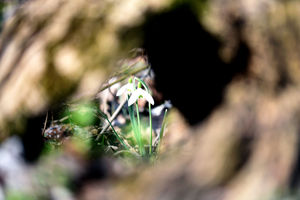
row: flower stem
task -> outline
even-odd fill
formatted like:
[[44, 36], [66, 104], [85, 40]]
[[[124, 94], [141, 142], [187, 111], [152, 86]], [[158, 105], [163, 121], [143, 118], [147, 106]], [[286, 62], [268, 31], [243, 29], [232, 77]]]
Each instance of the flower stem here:
[[139, 131], [141, 131], [140, 120], [139, 113], [138, 102], [136, 102], [135, 105], [136, 105], [136, 109], [137, 119]]
[[151, 109], [151, 105], [152, 104], [148, 103], [149, 107], [149, 119], [150, 133], [150, 140], [149, 144], [150, 142], [149, 154], [151, 157], [152, 153], [152, 118]]
[[140, 131], [134, 115], [133, 106], [129, 106], [128, 109], [130, 117], [130, 119], [131, 123], [135, 138], [138, 144], [139, 148], [139, 150], [142, 156], [146, 153], [145, 152], [144, 148], [142, 144]]
[[[149, 103], [148, 102], [149, 106], [149, 118], [150, 134], [150, 142], [148, 143], [150, 143], [149, 147], [150, 145], [149, 151], [149, 155], [153, 154], [152, 153], [152, 121], [151, 108], [151, 104]], [[141, 83], [148, 93], [149, 93], [149, 89], [145, 82], [143, 80], [136, 77], [134, 78], [137, 80]]]

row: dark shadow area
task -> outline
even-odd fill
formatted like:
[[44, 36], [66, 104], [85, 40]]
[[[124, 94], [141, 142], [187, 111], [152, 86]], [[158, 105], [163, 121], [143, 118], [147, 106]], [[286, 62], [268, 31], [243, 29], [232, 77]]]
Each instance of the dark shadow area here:
[[18, 134], [20, 135], [24, 150], [24, 154], [23, 156], [26, 161], [30, 163], [37, 161], [44, 147], [45, 142], [46, 138], [44, 137], [43, 136], [43, 130], [46, 118], [47, 118], [46, 128], [48, 128], [50, 125], [53, 119], [59, 119], [59, 116], [62, 116], [62, 112], [63, 112], [66, 105], [61, 102], [59, 102], [51, 107], [48, 112], [48, 118], [47, 115], [47, 111], [44, 112], [40, 114], [29, 118], [27, 121], [24, 131]]
[[[205, 30], [200, 24], [196, 16], [192, 13], [190, 8], [186, 6], [181, 6], [168, 12], [149, 17], [144, 27], [144, 47], [148, 56], [151, 65], [156, 75], [156, 79], [157, 89], [163, 93], [165, 99], [170, 99], [173, 105], [181, 111], [190, 124], [194, 125], [207, 117], [215, 107], [219, 105], [222, 101], [224, 89], [236, 74], [242, 73], [246, 71], [249, 54], [249, 49], [245, 43], [240, 43], [235, 57], [230, 64], [224, 63], [220, 58], [218, 52], [220, 47], [220, 43], [217, 38]], [[239, 20], [236, 27], [241, 27], [243, 22]]]
[[35, 162], [39, 157], [40, 153], [41, 153], [44, 146], [44, 138], [42, 135], [42, 133], [44, 122], [46, 118], [46, 114], [41, 114], [41, 115], [33, 117], [28, 119], [25, 132], [21, 134], [21, 138], [23, 145], [24, 151], [24, 155], [23, 155], [26, 161], [30, 163]]
[[[298, 135], [298, 139], [297, 144], [298, 142], [297, 149], [295, 151], [294, 164], [293, 168], [292, 168], [289, 180], [290, 180], [289, 184], [289, 188], [290, 188], [292, 192], [299, 193], [300, 189], [300, 138]], [[300, 134], [300, 130], [298, 130], [298, 134]]]
[[99, 181], [104, 180], [109, 177], [113, 176], [113, 164], [111, 160], [106, 158], [97, 158], [99, 159], [89, 160], [89, 161], [82, 172], [77, 175], [74, 179], [69, 182], [69, 187], [74, 193], [78, 195], [86, 184]]

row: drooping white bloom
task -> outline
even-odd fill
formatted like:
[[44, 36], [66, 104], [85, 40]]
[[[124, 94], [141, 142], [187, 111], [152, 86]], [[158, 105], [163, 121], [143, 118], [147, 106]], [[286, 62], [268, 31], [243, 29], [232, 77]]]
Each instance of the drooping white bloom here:
[[118, 90], [116, 95], [119, 96], [120, 96], [125, 93], [127, 95], [131, 94], [135, 89], [134, 84], [131, 82], [129, 82], [123, 86]]
[[145, 98], [150, 104], [154, 105], [154, 101], [151, 95], [146, 91], [140, 88], [139, 88], [133, 92], [128, 101], [128, 106], [130, 106], [134, 103], [140, 98]]

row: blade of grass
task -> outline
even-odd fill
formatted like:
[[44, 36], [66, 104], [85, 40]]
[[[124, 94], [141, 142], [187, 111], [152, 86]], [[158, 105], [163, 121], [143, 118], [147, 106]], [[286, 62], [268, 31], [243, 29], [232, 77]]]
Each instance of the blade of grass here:
[[136, 105], [136, 109], [137, 121], [139, 132], [141, 130], [140, 121], [139, 113], [138, 102], [136, 102], [135, 105]]
[[138, 144], [139, 148], [139, 150], [142, 156], [145, 155], [144, 145], [143, 147], [141, 139], [141, 134], [138, 128], [138, 125], [134, 115], [133, 106], [134, 105], [130, 106], [129, 105], [128, 109], [130, 117], [130, 119], [131, 123], [135, 138]]
[[149, 119], [150, 133], [150, 140], [149, 144], [150, 142], [149, 154], [151, 157], [152, 153], [152, 118], [151, 109], [151, 105], [152, 104], [148, 103], [149, 107]]
[[141, 129], [140, 118], [139, 113], [138, 102], [136, 102], [135, 105], [136, 105], [136, 109], [137, 123], [137, 131], [138, 135], [137, 133], [139, 140], [140, 146], [143, 152], [143, 156], [144, 154], [144, 146], [145, 146], [142, 139], [141, 138], [142, 133], [141, 135]]
[[108, 118], [106, 114], [99, 110], [97, 110], [97, 113], [101, 116], [108, 122], [111, 127], [114, 134], [119, 141], [125, 148], [127, 150], [129, 150], [128, 146], [127, 146], [123, 140], [115, 130], [111, 123], [111, 122]]
[[107, 117], [106, 118], [107, 122], [108, 122], [112, 129], [114, 134], [116, 137], [124, 147], [126, 150], [129, 150], [128, 146], [125, 144], [123, 140], [118, 134], [113, 127], [111, 123]]
[[46, 129], [48, 118], [48, 110], [46, 116], [43, 129], [42, 134], [43, 137]]
[[[121, 110], [122, 108], [125, 104], [127, 100], [124, 100], [118, 107], [109, 120], [112, 122], [117, 116]], [[99, 134], [98, 135], [96, 139], [97, 140], [99, 139], [102, 134], [106, 131], [109, 126], [109, 123], [107, 123], [103, 128]]]
[[165, 111], [162, 124], [159, 137], [158, 149], [158, 153], [160, 149], [160, 146], [162, 142], [164, 131], [166, 124], [167, 109], [165, 109]]
[[[151, 105], [152, 104], [148, 103], [149, 107], [148, 112], [149, 110], [149, 119], [150, 135], [149, 150], [149, 154], [151, 157], [152, 153], [152, 130], [153, 132], [152, 127], [152, 118], [151, 109]], [[148, 93], [150, 93], [149, 89], [145, 82], [142, 79], [135, 77], [135, 79], [142, 83], [143, 87], [145, 88]]]

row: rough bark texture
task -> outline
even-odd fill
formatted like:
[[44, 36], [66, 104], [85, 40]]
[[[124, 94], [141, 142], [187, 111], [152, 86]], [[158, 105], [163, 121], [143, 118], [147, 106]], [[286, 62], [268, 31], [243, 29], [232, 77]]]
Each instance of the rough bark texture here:
[[[184, 130], [190, 134], [185, 143], [172, 150], [153, 167], [147, 168], [133, 177], [123, 178], [116, 183], [106, 182], [99, 184], [92, 184], [83, 189], [79, 197], [83, 199], [151, 199], [217, 199], [231, 200], [270, 199], [280, 198], [282, 192], [297, 188], [299, 183], [299, 163], [300, 87], [300, 59], [299, 55], [300, 25], [300, 2], [291, 0], [287, 1], [271, 0], [212, 0], [207, 3], [208, 9], [201, 17], [202, 26], [220, 38], [224, 43], [224, 48], [219, 53], [225, 64], [236, 56], [242, 40], [249, 48], [249, 60], [246, 73], [234, 77], [224, 89], [223, 101], [197, 125]], [[126, 42], [118, 37], [119, 31], [126, 26], [135, 26], [148, 8], [159, 8], [165, 6], [159, 1], [125, 1], [117, 2], [111, 1], [50, 0], [46, 1], [33, 1], [25, 5], [4, 29], [0, 42], [0, 134], [3, 138], [9, 121], [16, 123], [19, 116], [29, 116], [40, 112], [52, 103], [75, 91], [75, 86], [86, 91], [86, 82], [96, 79], [92, 84], [103, 81], [109, 72], [113, 70], [110, 64], [120, 55]], [[168, 135], [181, 134], [175, 124], [180, 125], [183, 120], [175, 118], [168, 129]], [[194, 97], [201, 103], [201, 97]]]
[[122, 52], [127, 52], [136, 46], [134, 39], [127, 42], [120, 36], [128, 27], [136, 25], [143, 20], [143, 13], [147, 10], [160, 9], [165, 2], [148, 1], [144, 3], [133, 1], [116, 2], [112, 1], [91, 1], [77, 0], [73, 1], [63, 0], [49, 0], [45, 1], [27, 1], [6, 24], [0, 39], [0, 112], [0, 120], [1, 138], [6, 137], [8, 127], [22, 126], [24, 117], [40, 114], [51, 105], [71, 95], [90, 96], [94, 95], [102, 82], [107, 78], [109, 72], [113, 71], [118, 60], [126, 57]]

